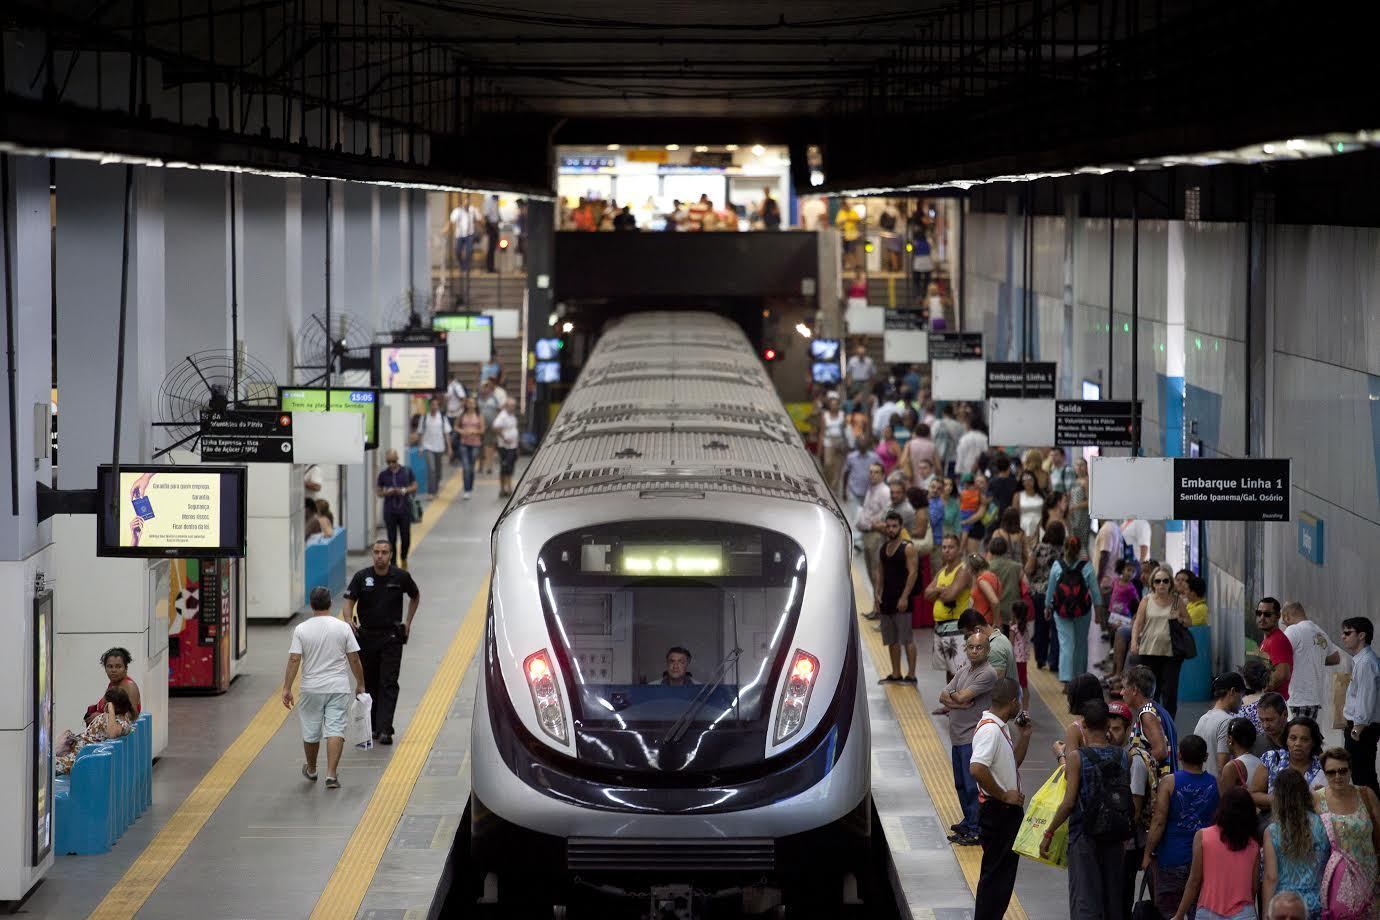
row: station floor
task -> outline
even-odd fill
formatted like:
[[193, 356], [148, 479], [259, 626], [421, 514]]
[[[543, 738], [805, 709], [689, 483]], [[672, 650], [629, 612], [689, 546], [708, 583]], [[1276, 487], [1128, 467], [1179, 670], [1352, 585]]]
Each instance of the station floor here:
[[[305, 781], [299, 772], [303, 757], [297, 719], [279, 700], [291, 624], [251, 627], [250, 651], [228, 693], [217, 697], [176, 697], [170, 703], [170, 746], [155, 766], [153, 805], [106, 855], [58, 857], [49, 875], [18, 911], [31, 918], [220, 918], [419, 920], [427, 915], [468, 795], [469, 728], [487, 591], [488, 535], [500, 507], [496, 482], [479, 482], [473, 501], [460, 501], [458, 476], [452, 476], [431, 504], [415, 539], [410, 568], [424, 596], [404, 658], [395, 746], [345, 752], [338, 792]], [[959, 814], [950, 768], [946, 720], [931, 715], [944, 675], [930, 668], [929, 633], [920, 632], [919, 688], [875, 683], [888, 666], [879, 635], [868, 621], [860, 621], [872, 722], [874, 795], [906, 901], [916, 919], [963, 920], [970, 917], [981, 849], [952, 847], [945, 838]], [[1054, 675], [1033, 670], [1030, 710], [1038, 728], [1020, 776], [1029, 796], [1054, 769], [1050, 746], [1067, 719]], [[1023, 859], [1009, 918], [1067, 918], [1066, 873]], [[1184, 704], [1179, 714], [1180, 730], [1190, 730], [1204, 706]], [[860, 606], [868, 606], [869, 588], [854, 572]]]

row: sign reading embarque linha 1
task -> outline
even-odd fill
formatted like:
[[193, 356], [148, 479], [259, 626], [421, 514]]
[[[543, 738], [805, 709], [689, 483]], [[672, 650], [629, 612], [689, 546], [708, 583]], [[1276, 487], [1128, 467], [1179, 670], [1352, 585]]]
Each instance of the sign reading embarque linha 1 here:
[[1290, 461], [1286, 459], [1209, 459], [1175, 458], [1174, 463], [1174, 518], [1178, 520], [1249, 521], [1286, 521], [1290, 519]]

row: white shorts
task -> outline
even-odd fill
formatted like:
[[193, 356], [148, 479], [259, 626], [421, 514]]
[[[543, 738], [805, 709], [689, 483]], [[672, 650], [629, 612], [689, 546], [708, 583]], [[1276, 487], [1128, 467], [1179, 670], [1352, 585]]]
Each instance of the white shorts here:
[[346, 733], [347, 713], [349, 704], [353, 697], [352, 693], [330, 693], [302, 692], [299, 698], [297, 707], [301, 723], [303, 740], [308, 743], [319, 743], [323, 736], [344, 738]]

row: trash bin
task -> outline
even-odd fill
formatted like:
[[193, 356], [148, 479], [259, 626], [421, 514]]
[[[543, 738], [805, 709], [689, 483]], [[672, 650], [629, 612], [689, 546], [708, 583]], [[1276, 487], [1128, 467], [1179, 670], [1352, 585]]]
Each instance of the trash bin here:
[[1211, 700], [1212, 660], [1211, 629], [1208, 625], [1188, 627], [1196, 646], [1198, 655], [1182, 662], [1179, 677], [1179, 702], [1199, 702]]

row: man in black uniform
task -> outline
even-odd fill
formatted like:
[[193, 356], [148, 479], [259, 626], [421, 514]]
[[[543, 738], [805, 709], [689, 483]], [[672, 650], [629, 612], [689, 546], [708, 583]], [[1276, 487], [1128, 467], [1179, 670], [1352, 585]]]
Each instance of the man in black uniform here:
[[[408, 572], [391, 564], [391, 543], [380, 538], [372, 546], [373, 566], [355, 572], [344, 594], [343, 614], [345, 621], [358, 624], [358, 639], [366, 689], [373, 699], [372, 724], [374, 738], [382, 745], [391, 745], [394, 732], [393, 719], [399, 692], [398, 680], [403, 648], [410, 634], [410, 626], [420, 604], [420, 591]], [[402, 615], [402, 599], [405, 594], [410, 599], [405, 621]]]

